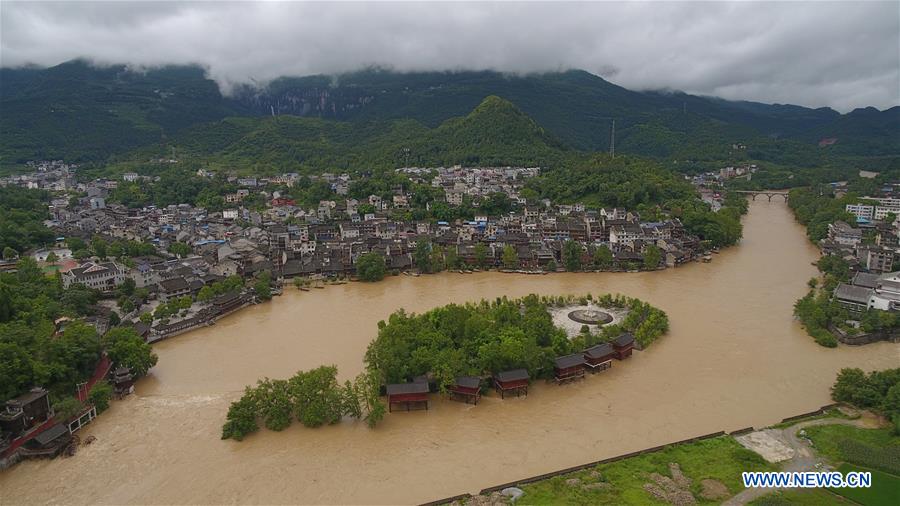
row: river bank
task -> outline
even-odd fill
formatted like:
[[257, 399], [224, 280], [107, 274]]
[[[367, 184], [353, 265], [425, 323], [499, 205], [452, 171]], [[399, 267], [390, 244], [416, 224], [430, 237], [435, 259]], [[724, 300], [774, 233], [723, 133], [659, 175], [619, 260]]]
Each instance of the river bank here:
[[[73, 459], [24, 463], [0, 475], [0, 484], [11, 504], [65, 502], [77, 504], [292, 503], [416, 503], [444, 497], [711, 432], [769, 425], [829, 402], [829, 388], [840, 367], [887, 368], [900, 360], [900, 345], [888, 343], [826, 349], [814, 344], [791, 315], [793, 302], [804, 293], [818, 254], [783, 203], [756, 201], [744, 221], [744, 240], [709, 263], [695, 263], [666, 271], [626, 274], [595, 273], [536, 276], [490, 273], [390, 277], [381, 283], [337, 285], [310, 292], [289, 290], [269, 303], [248, 308], [205, 327], [155, 345], [160, 363], [137, 386], [135, 396], [116, 404], [87, 431], [98, 439]], [[260, 432], [240, 443], [219, 441], [220, 429], [228, 404], [239, 396], [243, 386], [263, 376], [282, 377], [323, 364], [337, 365], [343, 380], [363, 370], [362, 356], [379, 322], [399, 307], [418, 313], [443, 304], [503, 296], [518, 297], [532, 292], [546, 295], [616, 292], [639, 298], [667, 312], [671, 323], [669, 335], [593, 380], [562, 386], [536, 384], [527, 398], [505, 400], [486, 398], [476, 406], [436, 400], [430, 410], [389, 415], [375, 431], [357, 422], [311, 430], [296, 425], [280, 433]]]

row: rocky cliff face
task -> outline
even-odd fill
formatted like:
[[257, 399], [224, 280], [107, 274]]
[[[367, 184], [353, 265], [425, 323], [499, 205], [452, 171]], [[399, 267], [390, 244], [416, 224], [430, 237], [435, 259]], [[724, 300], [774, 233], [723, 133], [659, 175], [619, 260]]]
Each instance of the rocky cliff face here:
[[359, 114], [364, 107], [374, 101], [374, 96], [359, 89], [330, 88], [314, 86], [315, 87], [299, 87], [277, 90], [241, 90], [232, 99], [240, 108], [257, 115], [294, 115], [308, 117], [317, 117], [333, 119], [349, 119]]

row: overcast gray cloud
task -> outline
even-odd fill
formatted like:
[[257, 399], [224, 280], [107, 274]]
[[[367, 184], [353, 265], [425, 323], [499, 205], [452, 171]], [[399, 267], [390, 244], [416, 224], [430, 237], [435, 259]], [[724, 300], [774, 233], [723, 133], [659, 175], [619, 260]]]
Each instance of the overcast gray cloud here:
[[30, 64], [48, 66], [82, 56], [100, 64], [126, 63], [138, 66], [201, 63], [226, 92], [236, 82], [265, 82], [279, 76], [350, 71], [369, 65], [388, 66], [398, 70], [494, 69], [516, 73], [581, 68], [604, 76], [630, 89], [674, 89], [726, 98], [830, 107], [843, 111], [869, 105], [885, 108], [900, 104], [900, 2], [761, 2], [446, 3], [235, 3], [109, 2], [23, 3], [0, 1], [0, 55], [3, 67]]

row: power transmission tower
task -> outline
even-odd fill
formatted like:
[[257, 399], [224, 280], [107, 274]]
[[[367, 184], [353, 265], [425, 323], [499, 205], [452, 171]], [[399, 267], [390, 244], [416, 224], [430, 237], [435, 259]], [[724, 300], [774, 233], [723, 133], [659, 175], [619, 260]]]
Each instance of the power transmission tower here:
[[612, 119], [611, 137], [610, 146], [610, 152], [611, 158], [615, 158], [615, 119]]
[[597, 119], [611, 120], [610, 148], [609, 152], [613, 159], [615, 155], [615, 125], [616, 119], [611, 117], [601, 117]]

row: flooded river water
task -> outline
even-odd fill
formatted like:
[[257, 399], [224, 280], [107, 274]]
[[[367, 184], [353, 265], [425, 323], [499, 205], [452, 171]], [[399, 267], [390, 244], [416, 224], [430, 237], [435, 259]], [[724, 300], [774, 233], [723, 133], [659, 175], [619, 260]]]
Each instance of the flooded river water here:
[[[138, 384], [136, 395], [116, 404], [84, 432], [98, 438], [73, 458], [25, 462], [0, 475], [2, 503], [129, 504], [237, 503], [396, 504], [431, 500], [706, 433], [774, 423], [829, 403], [829, 387], [841, 367], [883, 368], [900, 365], [900, 345], [884, 343], [855, 348], [824, 349], [814, 343], [791, 316], [793, 302], [805, 292], [817, 254], [784, 203], [753, 202], [741, 245], [715, 256], [713, 262], [650, 273], [519, 275], [492, 273], [392, 278], [376, 284], [355, 283], [306, 292], [291, 291], [269, 303], [244, 310], [216, 324], [155, 345], [160, 363]], [[672, 330], [647, 350], [579, 383], [563, 386], [537, 384], [528, 397], [503, 401], [489, 396], [476, 406], [434, 400], [431, 410], [388, 415], [375, 431], [353, 422], [310, 430], [296, 424], [280, 434], [263, 430], [240, 443], [218, 439], [228, 404], [250, 383], [263, 376], [282, 377], [323, 364], [335, 364], [344, 378], [359, 373], [366, 345], [375, 335], [377, 322], [401, 306], [416, 313], [447, 303], [506, 295], [514, 297], [532, 293], [546, 294], [618, 292], [644, 299], [668, 312]]]

